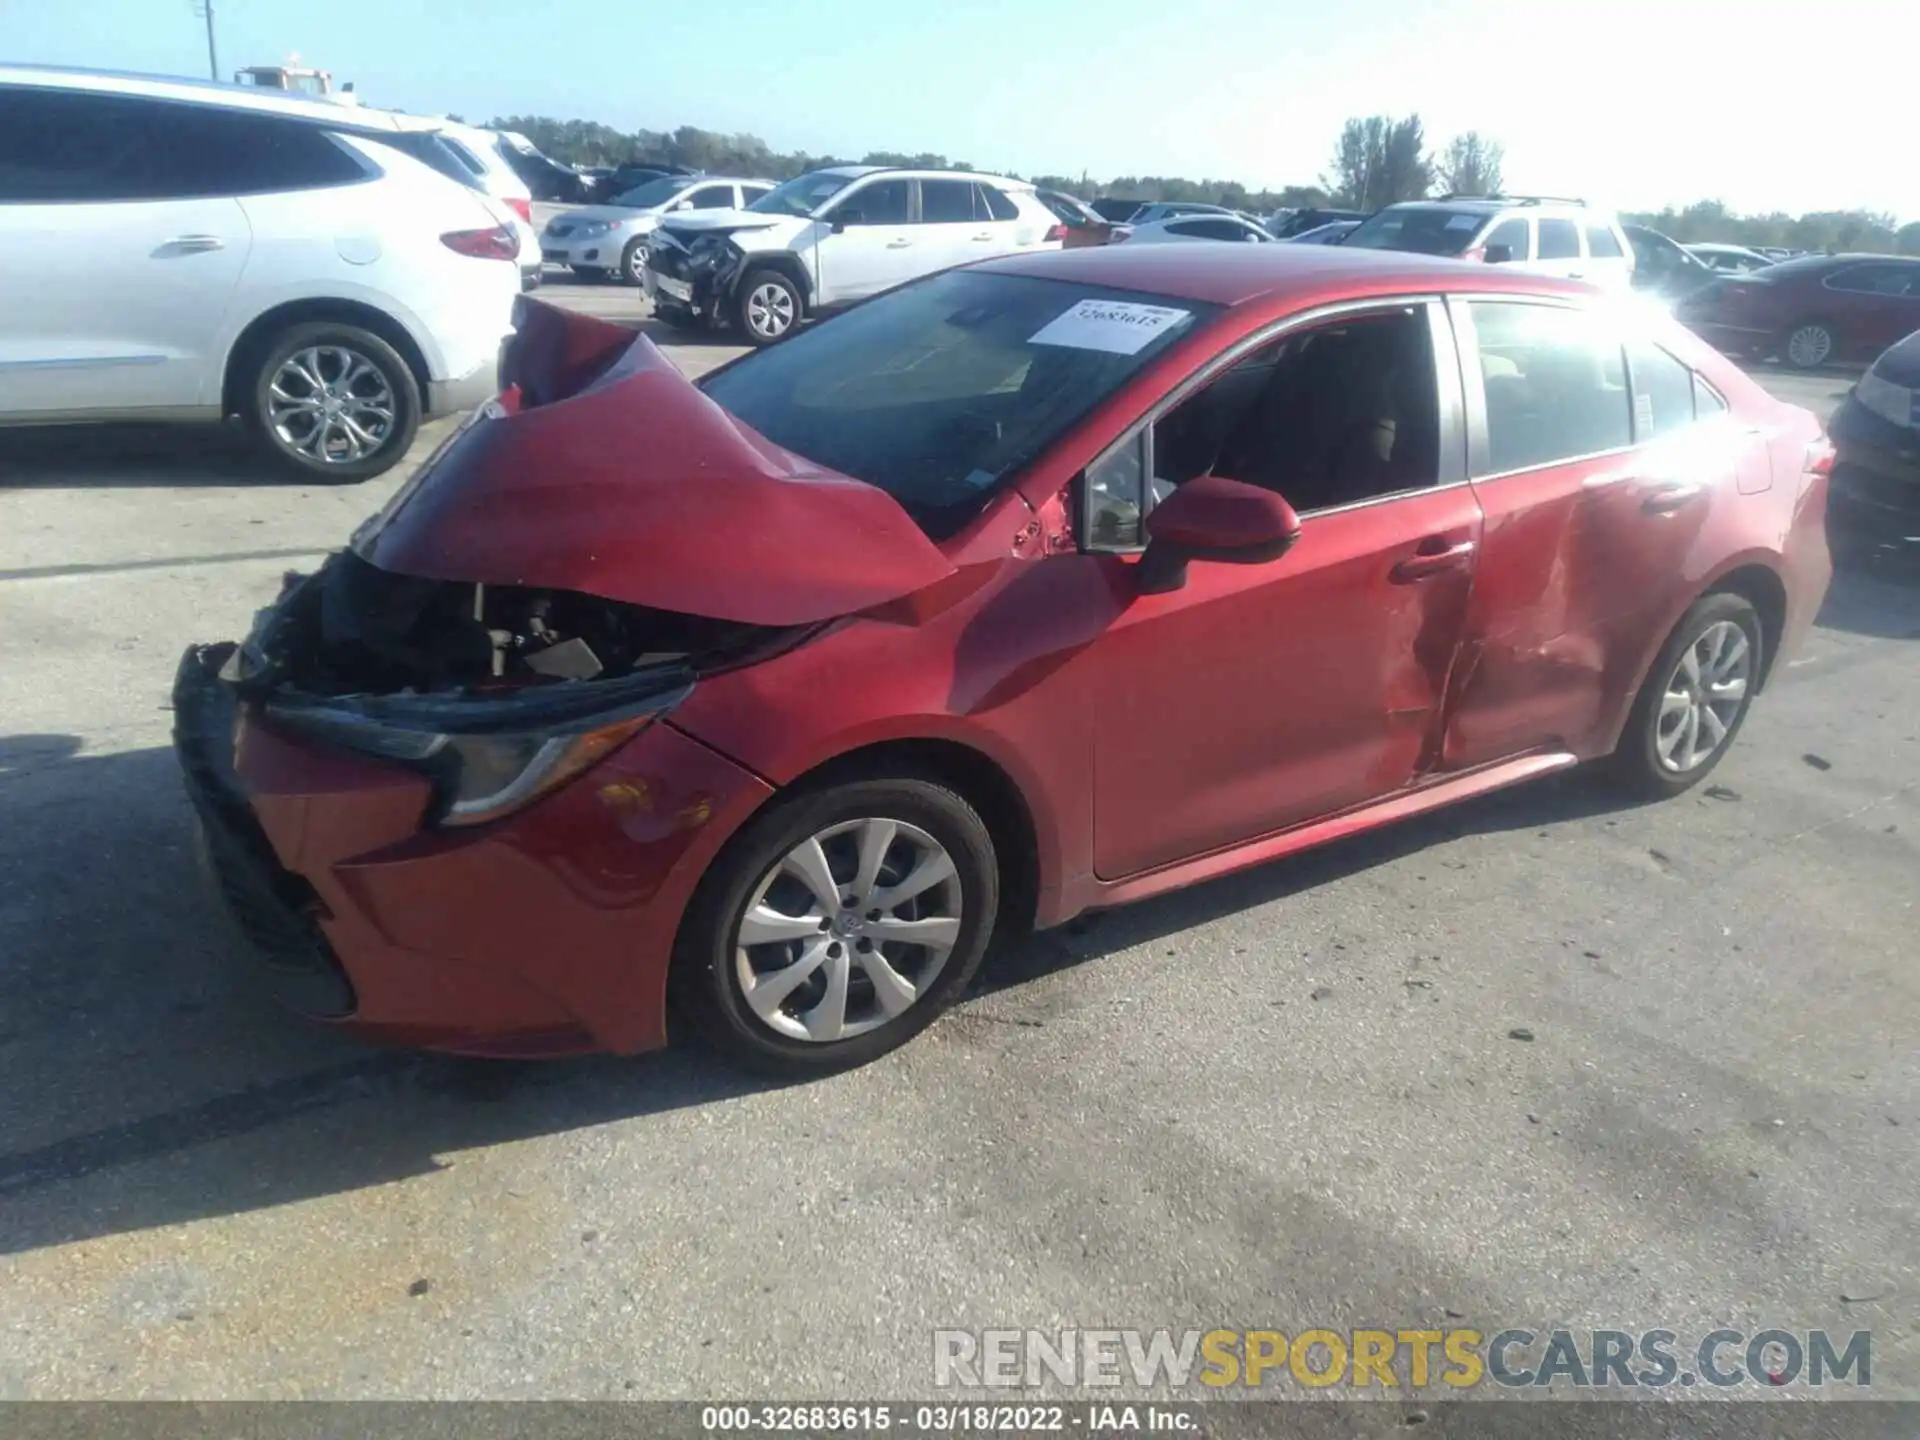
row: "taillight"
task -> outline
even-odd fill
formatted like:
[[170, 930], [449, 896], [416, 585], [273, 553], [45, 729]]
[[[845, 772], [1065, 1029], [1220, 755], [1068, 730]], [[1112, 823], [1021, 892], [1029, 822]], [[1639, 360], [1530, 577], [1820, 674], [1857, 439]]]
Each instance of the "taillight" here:
[[1063, 223], [1056, 223], [1050, 227], [1043, 238], [1045, 243], [1064, 242], [1068, 235], [1068, 227]]
[[1836, 459], [1836, 448], [1827, 436], [1823, 435], [1807, 445], [1803, 470], [1809, 475], [1825, 477], [1830, 475]]
[[460, 254], [476, 258], [514, 261], [518, 256], [519, 244], [516, 234], [507, 226], [498, 225], [491, 228], [448, 232], [441, 235], [442, 244]]
[[531, 203], [529, 199], [517, 197], [507, 197], [505, 203], [521, 220], [532, 223]]

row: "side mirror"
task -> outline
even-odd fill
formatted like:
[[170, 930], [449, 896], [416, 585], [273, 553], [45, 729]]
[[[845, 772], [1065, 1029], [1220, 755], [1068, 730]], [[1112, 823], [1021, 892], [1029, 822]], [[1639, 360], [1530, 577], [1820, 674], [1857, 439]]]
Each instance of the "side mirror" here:
[[690, 200], [682, 199], [669, 206], [669, 210], [677, 212], [687, 210], [692, 208]]
[[1485, 247], [1483, 257], [1485, 263], [1492, 264], [1511, 263], [1514, 257], [1512, 247], [1506, 244], [1492, 244]]
[[1261, 564], [1281, 557], [1300, 536], [1300, 520], [1286, 500], [1274, 492], [1219, 476], [1200, 476], [1179, 487], [1146, 517], [1148, 544], [1137, 566], [1138, 590], [1147, 595], [1177, 590], [1185, 584], [1187, 563], [1196, 560], [1243, 564]]
[[835, 213], [830, 220], [831, 233], [840, 234], [850, 225], [857, 225], [864, 222], [864, 212], [857, 209], [844, 209]]

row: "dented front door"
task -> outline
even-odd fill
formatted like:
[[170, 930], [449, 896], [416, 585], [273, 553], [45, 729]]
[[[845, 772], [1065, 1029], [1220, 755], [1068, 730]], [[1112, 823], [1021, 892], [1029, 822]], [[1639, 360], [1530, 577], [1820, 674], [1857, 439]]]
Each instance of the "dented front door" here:
[[[1305, 517], [1300, 540], [1281, 558], [1265, 565], [1192, 564], [1184, 589], [1136, 597], [1097, 644], [1095, 656], [1095, 870], [1102, 879], [1117, 879], [1228, 846], [1392, 793], [1413, 781], [1435, 759], [1441, 701], [1466, 610], [1480, 530], [1480, 510], [1468, 486], [1453, 485]], [[1119, 556], [1102, 556], [1103, 563], [1129, 567]]]

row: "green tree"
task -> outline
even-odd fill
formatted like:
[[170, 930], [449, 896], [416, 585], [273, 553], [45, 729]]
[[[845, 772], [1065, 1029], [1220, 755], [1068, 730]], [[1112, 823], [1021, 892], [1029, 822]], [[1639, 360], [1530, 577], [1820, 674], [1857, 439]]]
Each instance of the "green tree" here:
[[1920, 220], [1902, 226], [1896, 236], [1896, 251], [1903, 255], [1920, 256]]
[[1374, 210], [1388, 204], [1427, 197], [1433, 187], [1434, 165], [1426, 150], [1423, 124], [1417, 113], [1398, 119], [1384, 115], [1351, 118], [1345, 123], [1336, 147], [1329, 178], [1323, 182], [1341, 204], [1357, 209]]
[[1481, 195], [1499, 194], [1503, 187], [1502, 167], [1505, 150], [1500, 143], [1482, 136], [1476, 131], [1470, 130], [1452, 139], [1436, 167], [1440, 185], [1447, 193]]

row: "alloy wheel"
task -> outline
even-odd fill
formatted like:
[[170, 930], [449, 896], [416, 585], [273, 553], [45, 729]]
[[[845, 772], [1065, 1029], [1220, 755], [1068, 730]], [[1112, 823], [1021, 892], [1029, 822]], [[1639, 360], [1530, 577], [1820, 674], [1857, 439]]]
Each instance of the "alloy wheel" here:
[[1654, 746], [1661, 766], [1670, 773], [1684, 776], [1710, 761], [1724, 745], [1748, 699], [1753, 677], [1753, 648], [1743, 627], [1731, 620], [1719, 620], [1708, 627], [1683, 649], [1667, 680], [1656, 716]]
[[780, 285], [769, 282], [758, 286], [749, 294], [746, 307], [747, 323], [756, 334], [768, 339], [779, 338], [793, 325], [795, 305], [791, 293]]
[[643, 284], [649, 253], [648, 248], [644, 243], [636, 242], [628, 249], [626, 266], [628, 279], [635, 284]]
[[310, 346], [287, 356], [273, 376], [267, 391], [268, 425], [276, 440], [290, 452], [324, 464], [347, 465], [364, 461], [381, 450], [393, 433], [398, 406], [390, 381], [380, 367], [358, 351], [339, 345]]
[[1796, 367], [1815, 368], [1828, 361], [1834, 347], [1833, 335], [1824, 325], [1812, 324], [1799, 327], [1790, 334], [1787, 345], [1788, 358]]
[[734, 946], [735, 979], [751, 1013], [782, 1038], [826, 1044], [873, 1031], [905, 1013], [928, 993], [947, 964], [960, 937], [965, 899], [953, 858], [930, 833], [903, 821], [869, 816], [835, 823], [801, 840], [759, 878], [738, 918]]

